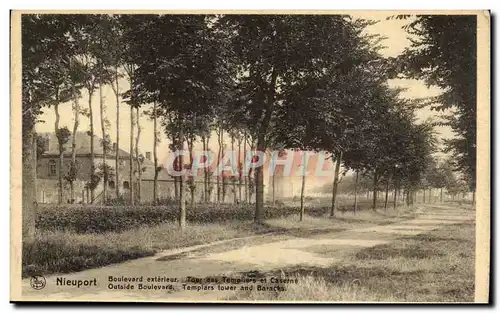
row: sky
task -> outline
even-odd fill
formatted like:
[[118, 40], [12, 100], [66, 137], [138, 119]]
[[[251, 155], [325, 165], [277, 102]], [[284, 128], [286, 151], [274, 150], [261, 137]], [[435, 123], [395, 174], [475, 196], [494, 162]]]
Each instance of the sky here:
[[[410, 43], [406, 33], [402, 28], [408, 21], [386, 19], [390, 14], [378, 12], [351, 14], [355, 17], [379, 21], [374, 25], [369, 26], [366, 31], [371, 34], [378, 34], [387, 38], [381, 43], [386, 47], [380, 52], [385, 56], [398, 56]], [[438, 95], [441, 91], [436, 88], [426, 86], [423, 81], [415, 80], [395, 79], [388, 82], [393, 88], [402, 87], [407, 90], [402, 94], [408, 98], [419, 98]], [[116, 137], [116, 98], [110, 86], [104, 86], [102, 90], [106, 109], [105, 113], [111, 125], [107, 132], [114, 142]], [[153, 143], [153, 124], [148, 116], [142, 115], [139, 120], [142, 128], [139, 144], [139, 150], [144, 153], [152, 151]], [[129, 116], [129, 106], [123, 103], [120, 107], [120, 139], [119, 146], [127, 152], [129, 149], [130, 123]], [[53, 108], [44, 108], [40, 119], [45, 123], [37, 123], [36, 128], [37, 132], [54, 132], [55, 114]], [[72, 131], [73, 123], [73, 115], [71, 103], [66, 103], [59, 106], [61, 118], [60, 127], [67, 127]], [[100, 125], [99, 102], [99, 94], [97, 90], [92, 99], [92, 104], [94, 115], [94, 131], [97, 136], [102, 137]], [[158, 158], [161, 163], [166, 163], [169, 152], [167, 137], [162, 133], [160, 138], [161, 142], [158, 147]], [[424, 121], [429, 118], [438, 118], [438, 113], [427, 109], [422, 109], [417, 112], [418, 121]], [[444, 126], [436, 129], [439, 138], [449, 138], [453, 136], [452, 130]], [[89, 118], [80, 115], [80, 122], [79, 131], [89, 131]], [[311, 188], [332, 179], [328, 177], [320, 177], [310, 182]], [[80, 100], [80, 106], [84, 108], [88, 107], [88, 94], [84, 91]], [[120, 80], [120, 91], [127, 91], [129, 86], [126, 80]], [[212, 151], [217, 151], [216, 137], [214, 133], [211, 142]], [[326, 169], [334, 170], [331, 161], [326, 161], [330, 166]], [[201, 149], [201, 142], [194, 149]], [[230, 141], [226, 141], [229, 148]], [[146, 105], [145, 110], [150, 109]]]

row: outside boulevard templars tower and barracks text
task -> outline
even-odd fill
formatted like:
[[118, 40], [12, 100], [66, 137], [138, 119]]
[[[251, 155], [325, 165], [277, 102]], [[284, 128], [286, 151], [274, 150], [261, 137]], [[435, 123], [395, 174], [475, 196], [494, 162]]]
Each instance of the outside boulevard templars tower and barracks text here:
[[[298, 278], [287, 278], [269, 277], [256, 278], [246, 277], [234, 278], [222, 276], [220, 277], [209, 277], [205, 278], [189, 277], [182, 281], [176, 277], [154, 276], [148, 277], [140, 276], [136, 277], [114, 276], [108, 276], [106, 283], [108, 289], [113, 290], [173, 290], [176, 285], [180, 290], [199, 291], [225, 291], [248, 290], [256, 289], [258, 291], [286, 291], [284, 284], [298, 284]], [[98, 283], [97, 277], [85, 280], [79, 279], [70, 279], [59, 277], [56, 280], [56, 285], [80, 288], [83, 287], [96, 287]]]
[[[180, 290], [197, 291], [226, 291], [247, 290], [251, 290], [255, 287], [256, 291], [285, 291], [283, 284], [298, 284], [298, 278], [279, 278], [275, 277], [265, 278], [250, 278], [244, 277], [238, 278], [224, 277], [226, 276], [201, 278], [188, 276], [182, 283], [178, 278], [163, 277], [161, 276], [145, 277], [141, 276], [137, 277], [113, 276], [109, 276], [107, 281], [108, 289], [125, 289], [132, 290], [136, 289], [161, 290], [174, 290], [174, 284], [178, 286]], [[260, 284], [272, 284], [263, 286]]]

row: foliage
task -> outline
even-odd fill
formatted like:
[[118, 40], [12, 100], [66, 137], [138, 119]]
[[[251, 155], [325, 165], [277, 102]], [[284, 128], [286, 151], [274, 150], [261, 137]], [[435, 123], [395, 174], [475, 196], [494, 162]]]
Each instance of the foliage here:
[[95, 190], [98, 186], [101, 181], [101, 180], [108, 181], [113, 180], [115, 175], [114, 174], [114, 168], [111, 166], [107, 164], [103, 163], [99, 163], [94, 174], [92, 174], [90, 180], [86, 182], [86, 183], [85, 187], [90, 189], [91, 190]]
[[78, 161], [73, 162], [72, 160], [71, 162], [68, 171], [65, 173], [64, 178], [68, 183], [74, 182], [76, 180], [78, 172], [80, 168], [79, 163]]
[[457, 138], [445, 141], [446, 147], [445, 152], [452, 152], [454, 159], [453, 163], [456, 169], [464, 173], [470, 183], [471, 190], [475, 190], [476, 161], [476, 57], [476, 15], [419, 15], [405, 27], [408, 33], [415, 37], [410, 47], [406, 49], [399, 61], [399, 70], [407, 77], [423, 79], [430, 85], [438, 86], [443, 90], [442, 94], [433, 99], [432, 103], [438, 103], [431, 108], [441, 111], [452, 108], [454, 109], [453, 115], [446, 117], [444, 124], [451, 127]]
[[59, 146], [60, 151], [64, 152], [66, 150], [65, 149], [64, 145], [68, 143], [70, 138], [71, 138], [71, 134], [70, 130], [66, 127], [61, 127], [63, 128], [58, 128], [56, 132], [56, 136]]
[[[99, 233], [109, 231], [122, 231], [145, 225], [152, 226], [164, 222], [177, 220], [177, 202], [175, 201], [168, 206], [150, 206], [130, 207], [122, 206], [113, 208], [102, 206], [90, 206], [86, 207], [72, 206], [67, 207], [61, 206], [55, 206], [41, 210], [37, 220], [37, 228], [45, 230], [58, 230], [73, 231], [79, 233]], [[204, 223], [208, 223], [225, 222], [235, 220], [249, 220], [253, 219], [253, 212], [251, 206], [242, 204], [237, 205], [211, 204], [204, 204], [202, 205], [197, 205], [191, 210], [187, 212], [187, 220], [191, 222]], [[283, 207], [270, 210], [266, 210], [266, 218], [271, 218], [290, 215], [297, 213], [297, 209], [293, 207]], [[313, 214], [316, 212], [324, 213], [325, 208], [311, 208], [308, 213]]]
[[39, 158], [47, 151], [48, 147], [48, 138], [45, 137], [37, 134], [36, 138], [37, 150], [37, 158]]

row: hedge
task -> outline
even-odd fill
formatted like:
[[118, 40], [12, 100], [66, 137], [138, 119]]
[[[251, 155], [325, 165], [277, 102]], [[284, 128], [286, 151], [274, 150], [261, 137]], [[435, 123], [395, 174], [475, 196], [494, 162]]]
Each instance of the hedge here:
[[[100, 233], [108, 231], [122, 231], [140, 226], [155, 225], [169, 221], [177, 221], [178, 208], [173, 206], [73, 206], [69, 206], [45, 206], [37, 215], [36, 228], [43, 230], [57, 230], [72, 231], [78, 233]], [[242, 204], [237, 205], [211, 204], [200, 204], [193, 208], [187, 207], [187, 221], [194, 223], [206, 223], [227, 222], [235, 220], [252, 220], [254, 216], [254, 206]], [[265, 219], [282, 217], [298, 213], [299, 207], [272, 207], [266, 206], [264, 212]], [[328, 212], [328, 207], [311, 207], [306, 209], [307, 214], [314, 215], [322, 215]]]

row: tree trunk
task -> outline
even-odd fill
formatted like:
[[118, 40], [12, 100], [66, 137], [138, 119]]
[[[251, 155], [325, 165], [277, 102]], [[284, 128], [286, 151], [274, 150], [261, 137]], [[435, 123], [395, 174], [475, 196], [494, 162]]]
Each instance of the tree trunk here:
[[[210, 166], [206, 168], [207, 180], [207, 189], [208, 187], [207, 196], [207, 202], [211, 202], [212, 200], [212, 196], [211, 198], [212, 192], [212, 176], [211, 163]], [[210, 150], [210, 140], [211, 136], [210, 132], [209, 132], [206, 138], [206, 147], [209, 152]]]
[[[207, 168], [205, 165], [203, 169], [204, 175], [204, 202], [207, 203], [208, 201], [208, 183]], [[207, 148], [206, 137], [203, 135], [201, 139], [202, 139], [203, 150], [205, 154], [206, 152], [207, 154]], [[205, 160], [205, 163], [209, 161], [207, 160], [209, 159]]]
[[393, 205], [393, 209], [396, 210], [397, 204], [397, 200], [399, 189], [398, 191], [399, 186], [398, 185], [399, 183], [397, 177], [394, 182], [394, 194]]
[[[174, 176], [172, 177], [174, 184], [174, 195], [175, 201], [179, 201], [179, 181], [178, 176]], [[172, 141], [171, 148], [172, 146], [171, 151], [173, 154], [178, 148], [179, 143], [176, 134], [172, 133], [171, 136], [171, 143]], [[178, 155], [173, 161], [173, 166], [176, 171], [179, 171], [179, 162]]]
[[115, 195], [117, 199], [120, 198], [120, 183], [119, 176], [120, 178], [119, 159], [119, 149], [120, 119], [120, 96], [119, 92], [118, 73], [118, 65], [115, 68], [115, 80], [116, 88], [115, 92], [116, 100], [116, 132], [115, 155]]
[[[219, 127], [218, 140], [218, 149], [217, 164], [217, 168], [219, 168], [220, 167], [222, 151], [222, 141], [221, 137], [222, 133], [222, 129], [220, 128]], [[217, 176], [217, 203], [220, 203], [221, 199], [221, 190], [220, 181], [221, 177], [223, 174], [223, 172], [219, 173], [218, 171]]]
[[[236, 177], [234, 171], [232, 171], [232, 184], [233, 202], [236, 203], [237, 201], [236, 182]], [[235, 139], [234, 138], [234, 134], [231, 134], [231, 152], [234, 156], [234, 143]]]
[[[179, 176], [179, 225], [182, 230], [186, 224], [186, 205], [184, 199], [184, 174]], [[182, 121], [180, 121], [179, 126], [179, 142], [178, 151], [182, 151], [184, 147], [184, 137]], [[181, 172], [184, 168], [184, 164], [183, 155], [179, 153], [179, 163]]]
[[387, 210], [388, 200], [389, 184], [391, 178], [389, 174], [389, 177], [388, 177], [386, 182], [385, 197], [384, 210]]
[[[227, 180], [224, 174], [224, 171], [221, 172], [222, 190], [222, 203], [225, 203], [227, 188]], [[224, 140], [224, 132], [222, 128], [221, 131], [221, 139], [220, 139], [223, 145], [223, 146], [220, 163], [224, 157], [224, 156], [225, 150], [224, 152], [225, 145], [223, 144]], [[224, 165], [223, 166], [224, 168]]]
[[275, 203], [275, 174], [277, 173], [273, 173], [272, 178], [271, 176], [272, 182], [272, 204], [274, 207]]
[[[249, 194], [248, 203], [251, 204], [255, 194], [256, 194], [256, 184], [255, 177], [254, 168], [250, 168], [248, 178], [248, 188]], [[255, 153], [256, 151], [255, 140], [250, 141], [250, 149], [251, 153]], [[252, 157], [251, 161], [252, 159], [253, 161], [253, 155]], [[255, 199], [256, 201], [256, 196]]]
[[[264, 219], [264, 185], [263, 166], [258, 166], [260, 167], [253, 168], [249, 171], [254, 171], [254, 177], [253, 188], [250, 188], [250, 194], [249, 203], [253, 202], [252, 201], [253, 192], [255, 191], [255, 222], [258, 224], [262, 224]], [[251, 149], [256, 152], [258, 151], [265, 152], [264, 143], [264, 136], [262, 132], [258, 137], [256, 145], [254, 140], [252, 140]], [[251, 186], [251, 179], [249, 176], [249, 182]]]
[[432, 193], [432, 188], [429, 188], [429, 193], [428, 191], [429, 195], [429, 201], [427, 202], [432, 203], [432, 197], [431, 199]]
[[355, 188], [354, 189], [354, 204], [353, 213], [355, 216], [357, 209], [358, 203], [357, 196], [358, 190], [359, 172], [360, 171], [356, 170]]
[[[248, 178], [247, 174], [249, 174], [245, 172], [244, 179], [244, 184], [245, 198], [245, 202], [249, 203], [248, 182]], [[245, 129], [244, 134], [244, 152], [243, 150], [244, 158], [243, 157], [245, 164], [243, 164], [243, 168], [246, 169], [246, 164], [247, 146], [247, 134]]]
[[60, 139], [59, 129], [59, 125], [60, 117], [59, 110], [58, 95], [56, 95], [56, 104], [54, 105], [55, 115], [56, 115], [55, 122], [55, 133], [58, 143], [59, 154], [58, 157], [58, 168], [57, 172], [58, 178], [58, 205], [62, 204], [63, 200], [63, 164], [64, 158], [63, 154], [64, 150], [62, 139], [61, 137]]
[[[174, 196], [175, 200], [178, 200], [179, 198], [179, 180], [177, 176], [175, 176], [173, 177], [174, 181]], [[179, 164], [178, 159], [176, 159], [174, 165], [175, 163], [175, 165], [177, 169]]]
[[[70, 189], [70, 194], [71, 200], [70, 198], [71, 203], [75, 203], [75, 198], [74, 193], [75, 195], [74, 188], [74, 181], [69, 181]], [[74, 166], [72, 165], [70, 164], [70, 166]]]
[[238, 137], [238, 198], [239, 202], [242, 202], [242, 171], [241, 152], [241, 132]]
[[423, 191], [423, 203], [426, 203], [426, 197], [425, 190], [426, 190], [424, 186]]
[[[93, 182], [94, 181], [95, 173], [95, 163], [94, 142], [94, 128], [93, 119], [92, 100], [93, 92], [89, 88], [88, 93], [89, 91], [89, 99], [88, 103], [89, 109], [90, 131], [90, 144], [91, 166], [91, 172], [90, 181]], [[93, 183], [91, 184], [90, 193], [90, 201], [92, 204], [95, 198], [95, 187]]]
[[[189, 179], [190, 199], [190, 204], [191, 208], [193, 208], [195, 200], [194, 201], [195, 195], [195, 183], [194, 178], [196, 173], [191, 172], [192, 175], [187, 179]], [[187, 140], [189, 155], [189, 162], [191, 171], [192, 172], [194, 159], [193, 158], [193, 146], [194, 144], [193, 139], [188, 137]]]
[[130, 139], [129, 172], [129, 189], [130, 203], [132, 206], [135, 205], [134, 184], [134, 157], [133, 159], [134, 153], [134, 140], [133, 142], [134, 134], [134, 114], [133, 107], [131, 104], [130, 109]]
[[254, 218], [256, 223], [261, 224], [263, 221], [264, 210], [263, 207], [264, 202], [263, 199], [264, 198], [263, 193], [263, 178], [264, 180], [262, 166], [261, 166], [254, 168], [255, 174], [255, 218]]
[[[36, 188], [37, 182], [36, 178], [37, 158], [37, 143], [34, 125], [35, 116], [24, 117], [23, 115], [22, 132], [22, 232], [23, 242], [33, 240], [35, 236], [35, 224], [37, 213], [37, 195]], [[25, 106], [23, 105], [23, 110]]]
[[254, 170], [252, 167], [249, 171], [248, 184], [248, 202], [249, 204], [252, 203], [252, 199], [254, 195], [255, 191], [256, 193], [255, 178], [252, 182], [252, 175], [256, 176], [255, 175]]
[[103, 143], [102, 141], [103, 151], [103, 190], [102, 194], [103, 198], [103, 203], [106, 204], [107, 200], [108, 175], [107, 168], [106, 159], [107, 161], [107, 147], [108, 143], [106, 137], [105, 119], [104, 112], [104, 101], [102, 91], [102, 84], [99, 84], [99, 91], [100, 109], [101, 125], [102, 137]]
[[372, 210], [376, 211], [377, 197], [377, 192], [378, 174], [376, 170], [375, 169], [373, 180], [373, 199]]
[[158, 143], [157, 124], [157, 105], [156, 101], [154, 101], [153, 106], [153, 121], [154, 141], [153, 150], [154, 166], [155, 170], [154, 174], [153, 193], [153, 201], [156, 206], [158, 203], [158, 177], [159, 171], [158, 166], [157, 147]]
[[332, 217], [335, 216], [336, 204], [336, 197], [338, 186], [338, 178], [340, 170], [340, 165], [342, 157], [342, 153], [341, 151], [336, 159], [334, 176], [332, 192], [332, 199], [330, 216]]
[[[271, 72], [271, 77], [270, 81], [269, 88], [266, 93], [266, 106], [264, 116], [258, 130], [257, 143], [257, 150], [265, 153], [266, 147], [265, 137], [267, 134], [273, 111], [275, 99], [276, 85], [278, 74], [278, 72], [274, 66]], [[264, 193], [263, 170], [262, 166], [255, 169], [256, 201], [255, 210], [255, 221], [260, 224], [263, 222], [264, 212]]]
[[443, 188], [440, 188], [440, 202], [443, 202]]
[[[76, 88], [73, 84], [72, 89], [73, 105], [74, 120], [72, 136], [72, 140], [70, 172], [70, 181], [69, 179], [70, 186], [70, 190], [71, 202], [74, 203], [75, 199], [74, 181], [76, 178], [77, 171], [76, 156], [76, 136], [78, 129], [79, 125], [79, 121], [80, 109], [79, 101], [76, 90]], [[83, 203], [83, 196], [82, 201]]]
[[307, 151], [303, 151], [303, 161], [302, 182], [301, 186], [300, 205], [300, 216], [299, 220], [301, 221], [303, 220], [304, 212], [304, 201], [305, 185], [306, 181], [307, 165]]
[[140, 109], [138, 106], [136, 109], [136, 117], [137, 133], [135, 147], [135, 156], [137, 167], [138, 178], [137, 187], [137, 203], [141, 203], [141, 195], [142, 175], [142, 164], [141, 159], [139, 153], [139, 149], [138, 147], [140, 139], [141, 132], [140, 121]]
[[476, 202], [476, 190], [474, 189], [472, 193], [472, 205], [475, 206]]

